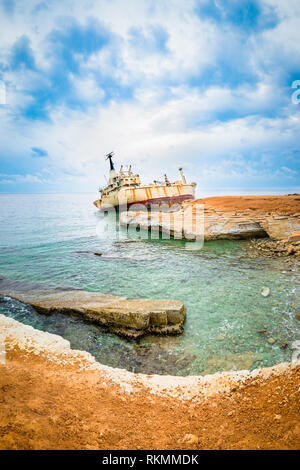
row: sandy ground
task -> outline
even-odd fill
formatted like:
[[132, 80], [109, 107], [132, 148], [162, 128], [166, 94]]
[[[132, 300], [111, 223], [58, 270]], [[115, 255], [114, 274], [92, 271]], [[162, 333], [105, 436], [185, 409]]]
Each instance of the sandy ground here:
[[267, 380], [255, 378], [235, 391], [208, 398], [199, 403], [150, 394], [141, 388], [138, 394], [127, 394], [117, 385], [105, 386], [98, 371], [80, 369], [78, 365], [59, 365], [49, 362], [46, 358], [22, 352], [16, 348], [7, 353], [6, 364], [0, 365], [0, 449], [172, 449], [300, 449], [300, 443], [300, 367], [289, 370], [282, 375], [272, 377]]
[[228, 196], [212, 197], [201, 199], [197, 199], [184, 203], [188, 204], [202, 203], [210, 207], [219, 209], [225, 212], [228, 211], [237, 211], [252, 210], [258, 212], [275, 212], [278, 214], [300, 214], [300, 195], [280, 196], [258, 196]]

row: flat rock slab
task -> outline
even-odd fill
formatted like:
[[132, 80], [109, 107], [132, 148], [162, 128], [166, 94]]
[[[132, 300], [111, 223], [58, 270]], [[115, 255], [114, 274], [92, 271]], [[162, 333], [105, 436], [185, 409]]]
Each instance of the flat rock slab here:
[[163, 334], [182, 334], [185, 316], [185, 308], [183, 302], [176, 300], [151, 300], [133, 299], [69, 288], [57, 288], [40, 284], [31, 284], [0, 278], [0, 295], [11, 297], [19, 301], [32, 306], [40, 313], [49, 314], [57, 313], [70, 314], [77, 314], [88, 320], [106, 327], [112, 332], [131, 338], [137, 338], [148, 333]]

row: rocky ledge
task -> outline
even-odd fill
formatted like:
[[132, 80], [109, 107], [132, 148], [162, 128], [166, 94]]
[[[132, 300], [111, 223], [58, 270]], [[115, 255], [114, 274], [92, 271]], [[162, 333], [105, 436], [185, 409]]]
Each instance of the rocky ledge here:
[[133, 299], [69, 288], [58, 288], [45, 286], [41, 284], [29, 284], [21, 282], [8, 280], [0, 277], [0, 295], [10, 297], [33, 307], [40, 313], [47, 314], [58, 313], [79, 315], [88, 320], [108, 328], [112, 332], [130, 338], [137, 338], [148, 333], [163, 334], [182, 334], [185, 316], [185, 308], [182, 302], [177, 300], [151, 300]]
[[[132, 210], [121, 214], [120, 219], [121, 225], [139, 226], [144, 229], [152, 229], [168, 234], [172, 237], [184, 238], [192, 240], [204, 232], [204, 240], [219, 239], [241, 239], [257, 237], [268, 237], [275, 240], [289, 239], [293, 232], [300, 231], [300, 195], [290, 195], [288, 196], [246, 196], [216, 197], [186, 201], [180, 205], [175, 205], [167, 211], [155, 211], [148, 213]], [[204, 208], [204, 228], [203, 225], [203, 212], [197, 208]]]

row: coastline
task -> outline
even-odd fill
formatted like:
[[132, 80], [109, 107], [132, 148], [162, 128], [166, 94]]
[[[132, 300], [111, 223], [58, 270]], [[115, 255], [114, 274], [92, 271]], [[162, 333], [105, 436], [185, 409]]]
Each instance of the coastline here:
[[300, 230], [300, 195], [289, 195], [287, 196], [224, 196], [190, 200], [184, 202], [180, 205], [175, 205], [172, 211], [152, 211], [148, 213], [139, 209], [121, 213], [120, 218], [121, 225], [134, 228], [138, 226], [145, 230], [155, 230], [175, 238], [191, 240], [195, 240], [199, 237], [205, 240], [211, 240], [230, 239], [235, 240], [267, 237], [273, 240], [287, 240], [293, 233]]
[[[300, 363], [281, 362], [271, 367], [259, 368], [252, 370], [234, 370], [205, 375], [174, 376], [168, 375], [148, 375], [110, 367], [97, 362], [89, 352], [70, 349], [70, 343], [61, 336], [38, 330], [6, 316], [0, 315], [0, 339], [5, 348], [2, 352], [0, 364], [0, 399], [3, 412], [0, 419], [1, 449], [188, 449], [298, 449], [300, 445], [299, 406]], [[277, 250], [274, 256], [286, 256], [286, 262], [298, 263], [299, 240], [295, 234], [299, 223], [298, 196], [279, 197], [281, 201], [294, 201], [290, 207], [278, 207], [279, 198], [270, 198], [271, 206], [263, 209], [255, 206], [255, 199], [259, 207], [267, 198], [238, 198], [248, 206], [233, 210], [236, 198], [230, 198], [220, 207], [220, 199], [206, 207], [205, 220], [209, 221], [206, 230], [211, 230], [206, 239], [221, 239], [250, 238], [265, 231], [270, 239], [255, 239], [252, 253], [254, 257], [271, 253], [273, 249]], [[40, 305], [41, 300], [37, 291], [37, 297], [30, 304]], [[71, 289], [70, 302], [74, 302], [74, 294], [81, 291]], [[198, 201], [184, 203], [183, 207]], [[26, 301], [23, 293], [19, 300]], [[236, 259], [243, 259], [242, 253]], [[292, 244], [293, 251], [288, 252]]]

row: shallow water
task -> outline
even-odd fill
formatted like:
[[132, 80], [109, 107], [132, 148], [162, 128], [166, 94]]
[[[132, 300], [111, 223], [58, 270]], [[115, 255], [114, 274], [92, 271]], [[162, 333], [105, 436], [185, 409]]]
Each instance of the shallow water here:
[[[245, 251], [246, 241], [218, 241], [205, 243], [202, 250], [188, 252], [183, 241], [167, 240], [129, 242], [125, 228], [116, 233], [114, 225], [103, 219], [92, 204], [93, 194], [69, 195], [45, 195], [0, 195], [0, 273], [11, 279], [40, 282], [57, 286], [68, 286], [135, 298], [165, 298], [182, 300], [188, 309], [184, 332], [181, 336], [165, 337], [149, 335], [136, 342], [130, 342], [79, 319], [60, 315], [44, 316], [37, 313], [31, 308], [8, 298], [1, 299], [0, 312], [40, 329], [59, 334], [70, 341], [73, 348], [90, 351], [101, 363], [138, 372], [183, 375], [212, 373], [216, 371], [266, 366], [291, 360], [293, 341], [299, 339], [299, 324], [294, 315], [299, 309], [299, 274], [294, 261], [283, 259], [249, 259]], [[265, 299], [261, 294], [262, 287], [270, 287], [271, 295]], [[100, 251], [103, 255], [99, 258], [89, 252]], [[267, 340], [270, 336], [277, 340], [272, 346]], [[266, 329], [267, 335], [258, 331]]]

